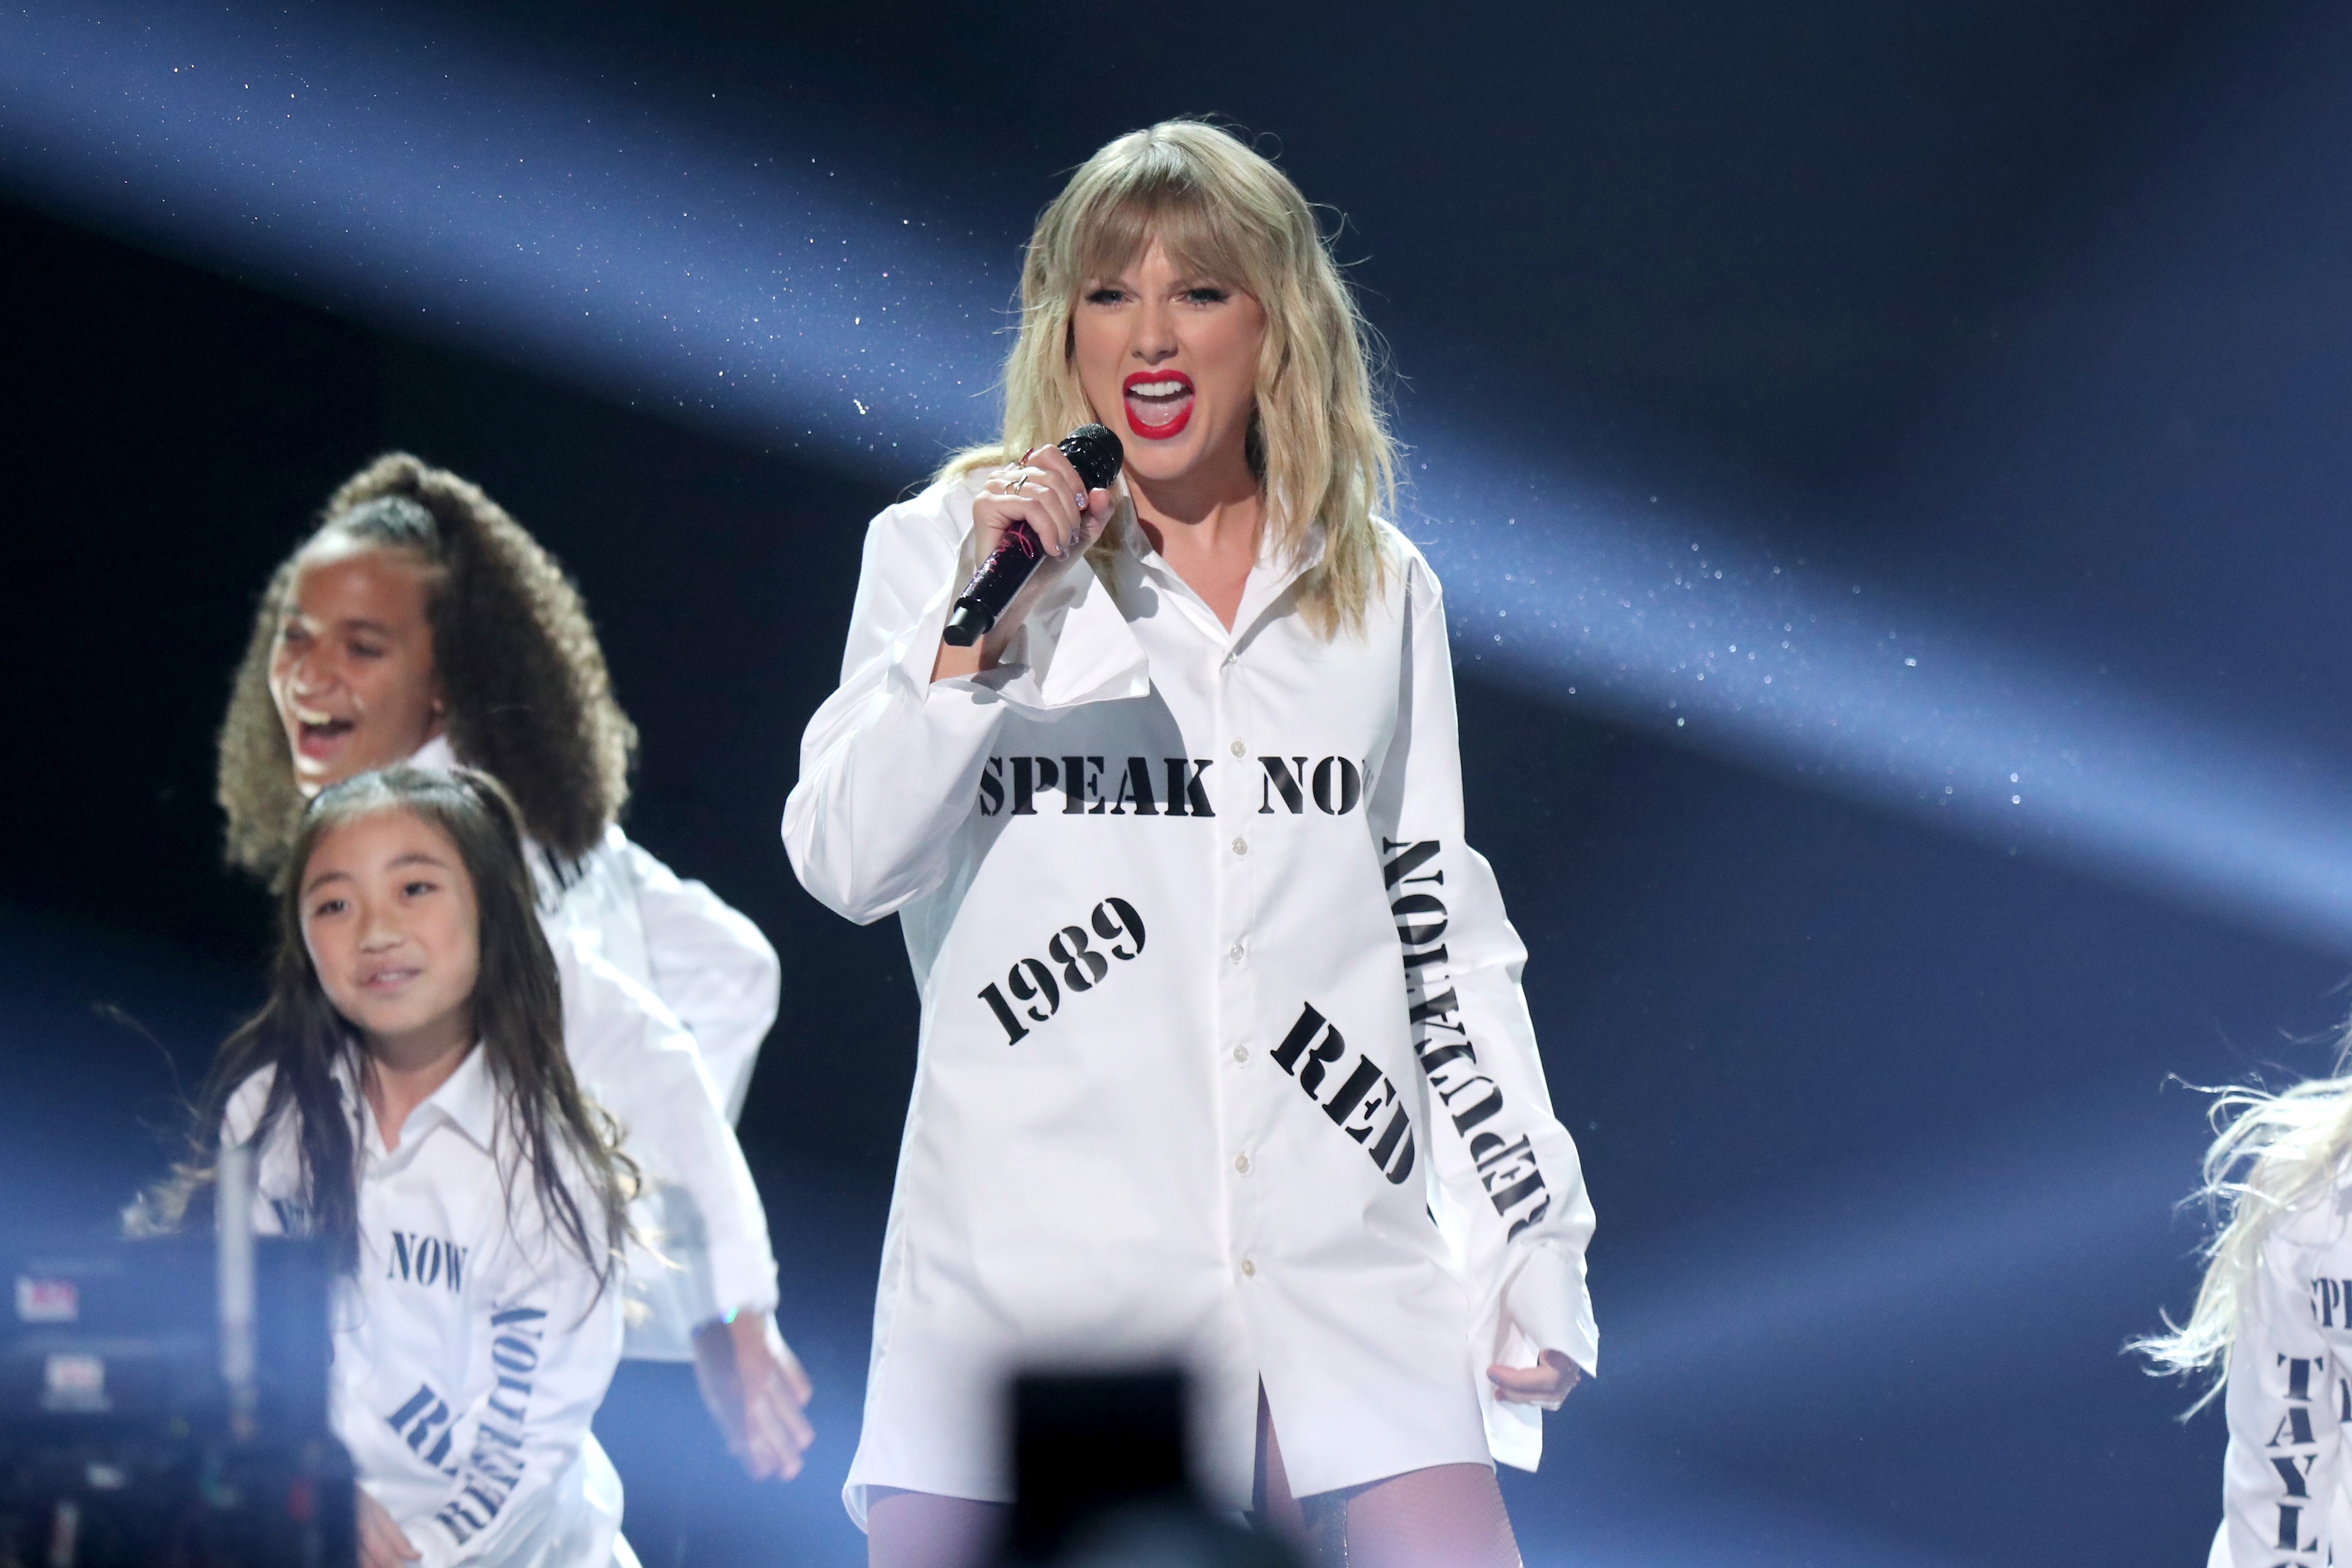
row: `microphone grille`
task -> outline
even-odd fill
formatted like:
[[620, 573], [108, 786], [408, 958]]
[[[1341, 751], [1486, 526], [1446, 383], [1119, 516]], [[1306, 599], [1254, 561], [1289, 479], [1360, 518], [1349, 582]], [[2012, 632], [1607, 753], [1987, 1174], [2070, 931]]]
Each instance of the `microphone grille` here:
[[1116, 434], [1098, 423], [1083, 425], [1057, 444], [1090, 489], [1108, 487], [1123, 465], [1123, 447]]

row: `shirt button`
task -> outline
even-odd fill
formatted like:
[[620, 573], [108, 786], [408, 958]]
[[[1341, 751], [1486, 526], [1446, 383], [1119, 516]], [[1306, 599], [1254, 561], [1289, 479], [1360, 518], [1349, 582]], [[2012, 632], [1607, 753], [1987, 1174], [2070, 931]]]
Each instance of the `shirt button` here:
[[1245, 1062], [1249, 1056], [1249, 1049], [1245, 1046], [1238, 1046], [1233, 1047], [1233, 1058], [1237, 1063]]
[[1254, 1260], [1245, 1258], [1241, 1264], [1241, 1272], [1246, 1277], [1254, 1277], [1256, 1270]]
[[1248, 846], [1245, 838], [1236, 836], [1232, 841], [1231, 847], [1234, 853], [1238, 856], [1244, 855], [1248, 852]]
[[1240, 739], [1235, 739], [1231, 744], [1230, 748], [1231, 754], [1236, 758], [1246, 756], [1246, 748], [1244, 743]]
[[1236, 1155], [1234, 1162], [1234, 1167], [1237, 1172], [1244, 1175], [1248, 1173], [1251, 1164], [1249, 1156], [1245, 1153]]
[[1234, 964], [1238, 965], [1244, 961], [1245, 955], [1245, 948], [1243, 943], [1235, 942], [1229, 950], [1229, 959]]

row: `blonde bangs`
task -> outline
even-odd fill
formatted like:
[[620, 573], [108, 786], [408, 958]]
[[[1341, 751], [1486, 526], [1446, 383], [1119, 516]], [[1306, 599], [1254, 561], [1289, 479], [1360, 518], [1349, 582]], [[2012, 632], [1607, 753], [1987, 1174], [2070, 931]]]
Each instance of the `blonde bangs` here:
[[1277, 272], [1261, 230], [1253, 230], [1244, 214], [1190, 180], [1161, 178], [1133, 178], [1106, 191], [1090, 210], [1073, 214], [1073, 293], [1118, 278], [1139, 259], [1153, 239], [1159, 241], [1179, 270], [1188, 276], [1226, 283], [1259, 297]]
[[[1248, 456], [1263, 488], [1266, 538], [1278, 556], [1296, 556], [1320, 528], [1323, 557], [1296, 589], [1301, 612], [1322, 636], [1361, 626], [1370, 600], [1385, 586], [1390, 563], [1374, 512], [1393, 507], [1395, 450], [1371, 382], [1371, 334], [1300, 192], [1274, 164], [1221, 129], [1195, 120], [1171, 120], [1117, 139], [1092, 156], [1040, 216], [1024, 257], [1020, 329], [1004, 367], [1005, 420], [1003, 444], [956, 453], [940, 471], [950, 476], [1006, 461], [1097, 417], [1086, 400], [1073, 363], [1072, 319], [1079, 295], [1090, 285], [1119, 277], [1155, 238], [1182, 271], [1244, 289], [1258, 300], [1268, 320]], [[1126, 508], [1099, 549], [1109, 549], [1131, 520]]]

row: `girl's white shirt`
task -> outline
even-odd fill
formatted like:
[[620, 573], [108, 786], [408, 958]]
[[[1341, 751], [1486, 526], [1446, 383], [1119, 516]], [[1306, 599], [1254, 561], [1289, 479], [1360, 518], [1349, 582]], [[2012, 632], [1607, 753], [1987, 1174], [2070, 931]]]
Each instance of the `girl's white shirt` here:
[[970, 570], [973, 478], [939, 484], [870, 525], [839, 688], [809, 723], [782, 836], [803, 886], [854, 921], [899, 914], [922, 1006], [917, 1071], [882, 1260], [865, 1426], [845, 1496], [860, 1520], [871, 1485], [1004, 1499], [1001, 1380], [1018, 1365], [1178, 1358], [1192, 1369], [1199, 1470], [1223, 1507], [1247, 1506], [1262, 1379], [1294, 1490], [1303, 1495], [1448, 1461], [1537, 1463], [1539, 1412], [1494, 1400], [1484, 1368], [1556, 1348], [1590, 1371], [1597, 1356], [1582, 1256], [1593, 1223], [1573, 1142], [1553, 1114], [1518, 977], [1525, 957], [1486, 862], [1465, 844], [1451, 663], [1437, 579], [1408, 539], [1384, 527], [1391, 570], [1360, 633], [1318, 638], [1288, 591], [1321, 549], [1255, 567], [1231, 632], [1131, 527], [1052, 587], [993, 672], [933, 683], [929, 675], [950, 600]]
[[[659, 1249], [631, 1242], [628, 1292], [633, 1305], [625, 1354], [632, 1359], [689, 1361], [693, 1329], [728, 1312], [772, 1311], [777, 1302], [776, 1271], [762, 1207], [733, 1130], [762, 1040], [778, 1013], [781, 965], [757, 926], [698, 882], [683, 880], [613, 825], [598, 845], [571, 862], [534, 842], [526, 843], [544, 928], [561, 970], [567, 1051], [584, 1088], [624, 1126], [625, 1149], [648, 1179], [632, 1211], [633, 1225]], [[459, 762], [446, 736], [434, 738], [410, 759], [412, 766], [446, 771]]]
[[2345, 1463], [2345, 1427], [2352, 1418], [2352, 1181], [2339, 1181], [2333, 1189], [2273, 1222], [2241, 1304], [2224, 1396], [2229, 1437], [2224, 1468], [2224, 1518], [2208, 1557], [2211, 1568], [2309, 1568], [2352, 1560], [2352, 1467]]
[[[549, 1227], [505, 1120], [480, 1049], [406, 1118], [396, 1149], [386, 1151], [371, 1109], [342, 1070], [336, 1074], [359, 1152], [357, 1271], [334, 1289], [331, 1418], [364, 1488], [389, 1513], [429, 1568], [480, 1563], [505, 1568], [635, 1568], [621, 1531], [622, 1486], [589, 1427], [621, 1356], [623, 1298], [617, 1288], [602, 1291], [583, 1256]], [[289, 1110], [273, 1125], [257, 1160], [257, 1230], [276, 1234], [304, 1231], [297, 1114]], [[225, 1142], [250, 1142], [266, 1103], [275, 1070], [264, 1068], [240, 1086], [226, 1109]]]

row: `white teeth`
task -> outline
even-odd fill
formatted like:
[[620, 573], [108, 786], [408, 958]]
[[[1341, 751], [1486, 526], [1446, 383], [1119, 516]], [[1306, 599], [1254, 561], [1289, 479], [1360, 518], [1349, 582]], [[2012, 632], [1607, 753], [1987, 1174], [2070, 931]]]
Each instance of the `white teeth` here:
[[1167, 397], [1178, 395], [1190, 390], [1185, 383], [1174, 381], [1139, 383], [1128, 388], [1129, 395], [1150, 397]]

